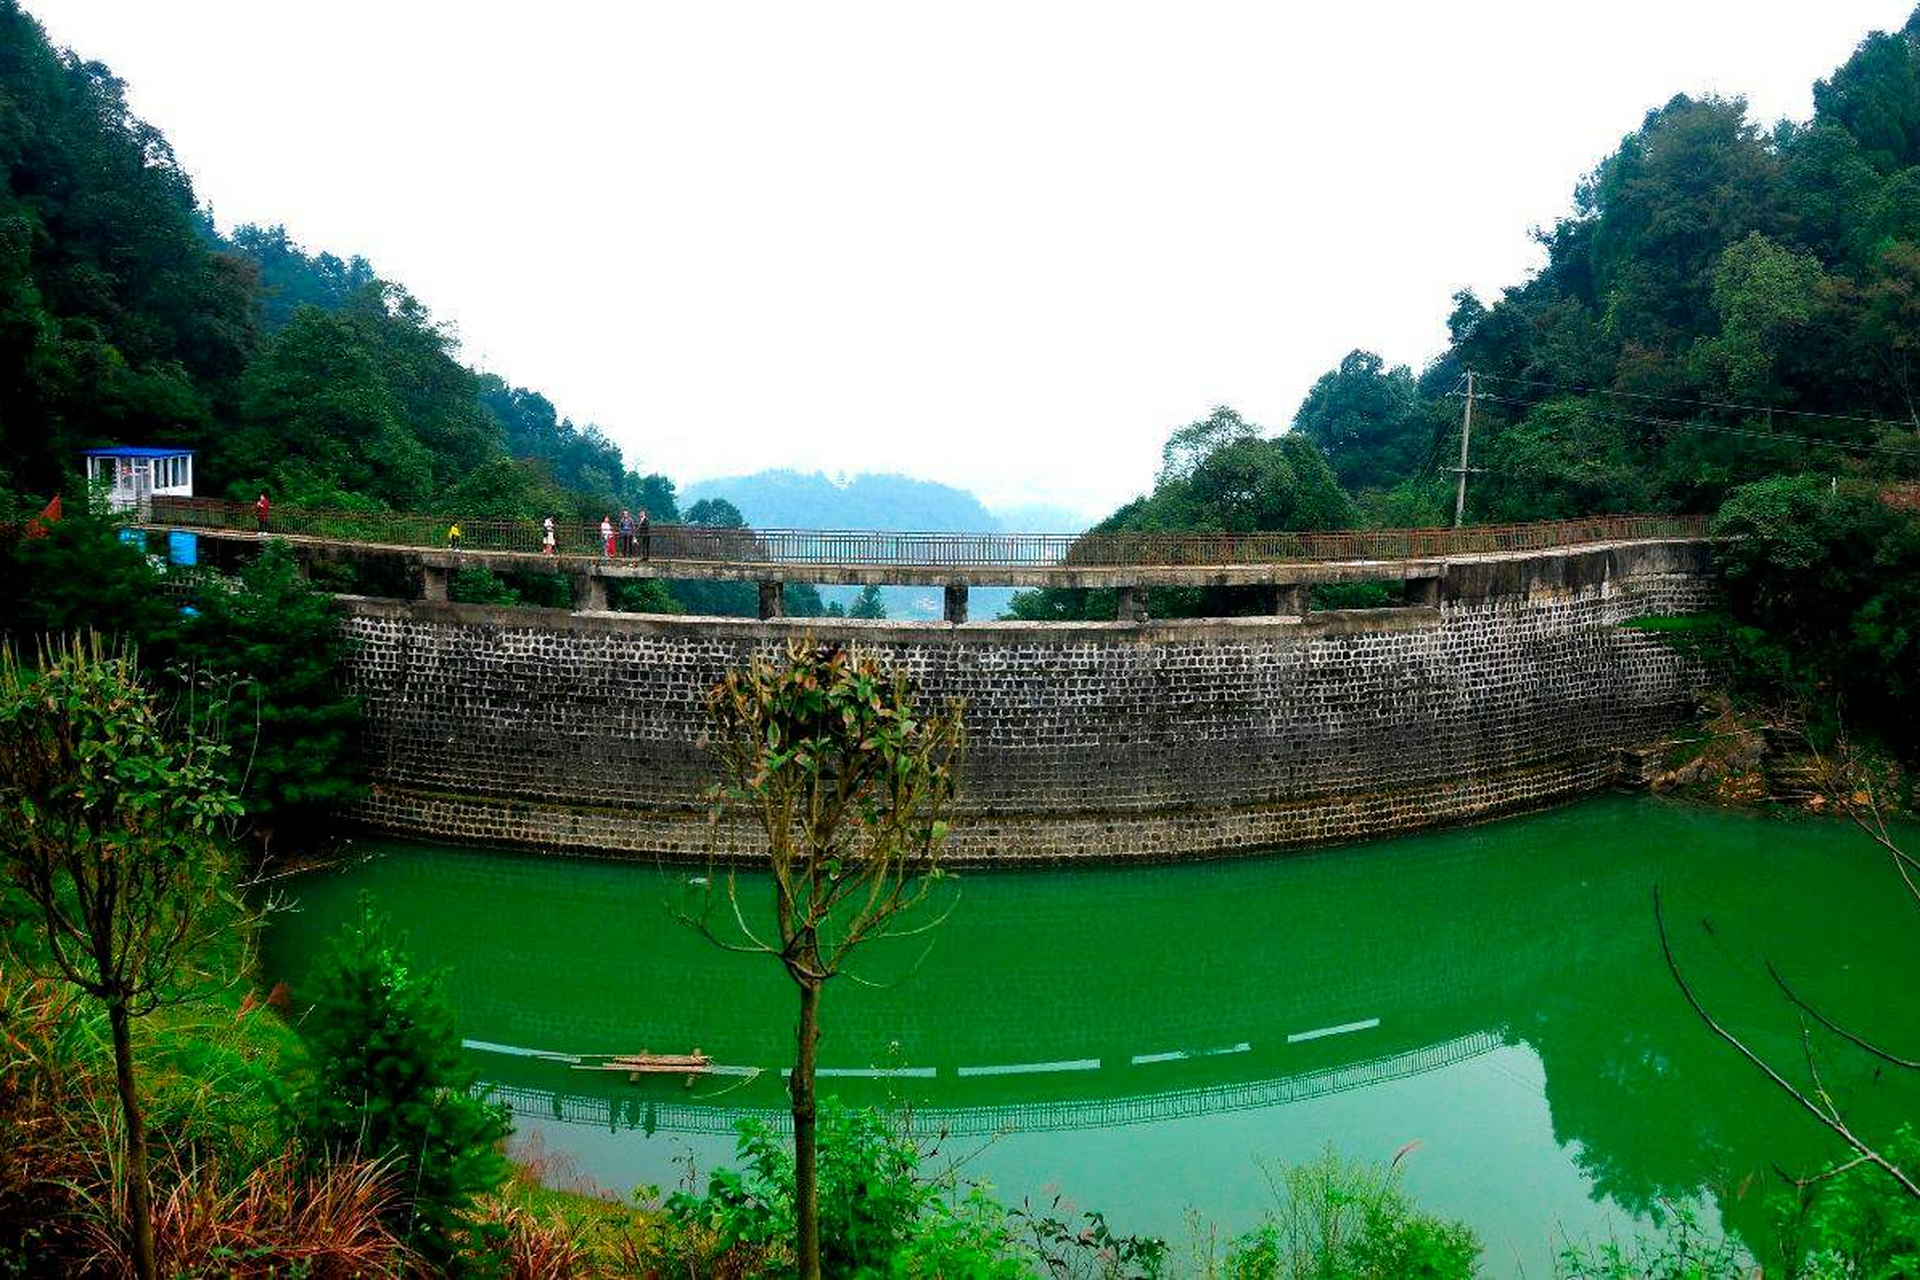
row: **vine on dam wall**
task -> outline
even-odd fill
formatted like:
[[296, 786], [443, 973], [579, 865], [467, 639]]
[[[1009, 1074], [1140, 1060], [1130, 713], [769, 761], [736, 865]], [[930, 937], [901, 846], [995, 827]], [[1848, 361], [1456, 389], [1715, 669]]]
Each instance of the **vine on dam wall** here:
[[[1450, 563], [1436, 603], [1405, 608], [1147, 624], [906, 624], [659, 618], [348, 599], [345, 626], [357, 644], [350, 681], [364, 701], [371, 791], [352, 816], [379, 832], [562, 851], [705, 859], [712, 844], [701, 794], [711, 779], [700, 697], [720, 673], [796, 632], [841, 635], [915, 677], [929, 700], [965, 699], [969, 748], [952, 853], [974, 864], [1185, 857], [1340, 841], [1484, 817], [1605, 788], [1616, 780], [1621, 750], [1667, 732], [1690, 715], [1700, 671], [1653, 636], [1618, 624], [1638, 616], [1695, 613], [1716, 598], [1707, 542], [1678, 540]], [[734, 852], [751, 860], [744, 829]]]

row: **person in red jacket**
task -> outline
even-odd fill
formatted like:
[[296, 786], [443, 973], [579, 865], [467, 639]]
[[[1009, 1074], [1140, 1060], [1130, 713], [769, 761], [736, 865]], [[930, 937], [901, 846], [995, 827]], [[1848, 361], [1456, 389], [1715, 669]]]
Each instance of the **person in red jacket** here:
[[258, 531], [263, 532], [267, 531], [271, 504], [265, 491], [261, 491], [254, 505], [254, 511]]

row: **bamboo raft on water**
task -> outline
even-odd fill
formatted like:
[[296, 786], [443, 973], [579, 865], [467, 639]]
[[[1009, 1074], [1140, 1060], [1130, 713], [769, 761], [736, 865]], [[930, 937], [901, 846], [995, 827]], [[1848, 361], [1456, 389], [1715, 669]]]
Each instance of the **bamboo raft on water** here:
[[571, 1064], [574, 1070], [626, 1073], [630, 1082], [637, 1082], [644, 1075], [685, 1075], [688, 1087], [692, 1085], [696, 1077], [712, 1072], [712, 1060], [697, 1047], [689, 1054], [655, 1054], [646, 1052], [624, 1055], [580, 1055], [580, 1059]]

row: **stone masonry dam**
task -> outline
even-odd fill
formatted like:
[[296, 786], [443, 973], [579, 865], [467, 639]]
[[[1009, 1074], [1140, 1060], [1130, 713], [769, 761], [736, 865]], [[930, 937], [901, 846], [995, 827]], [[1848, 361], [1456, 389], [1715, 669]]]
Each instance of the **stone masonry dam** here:
[[[1690, 715], [1699, 671], [1653, 635], [1620, 625], [1636, 617], [1693, 613], [1714, 599], [1710, 542], [1694, 532], [1344, 566], [1282, 566], [1229, 579], [1273, 586], [1273, 616], [1046, 624], [699, 618], [341, 597], [355, 650], [349, 681], [365, 705], [364, 761], [372, 788], [350, 817], [377, 833], [562, 852], [703, 861], [713, 847], [701, 794], [713, 773], [703, 742], [702, 694], [722, 672], [801, 635], [844, 640], [911, 674], [928, 700], [965, 699], [968, 746], [950, 856], [968, 864], [1167, 859], [1351, 840], [1538, 806], [1613, 785], [1624, 749], [1660, 737]], [[1313, 612], [1303, 583], [1370, 577], [1405, 583], [1405, 603], [1393, 608]], [[431, 596], [450, 552], [413, 549]]]

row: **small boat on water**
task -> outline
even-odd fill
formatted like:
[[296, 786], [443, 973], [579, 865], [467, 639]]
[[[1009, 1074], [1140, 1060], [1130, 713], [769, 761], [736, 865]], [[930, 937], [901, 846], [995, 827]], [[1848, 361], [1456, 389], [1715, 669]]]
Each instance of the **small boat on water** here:
[[572, 1065], [572, 1069], [579, 1070], [626, 1073], [630, 1081], [636, 1082], [644, 1075], [685, 1075], [689, 1086], [696, 1076], [707, 1074], [712, 1070], [712, 1060], [697, 1047], [689, 1054], [655, 1054], [646, 1052], [624, 1055], [584, 1055]]

